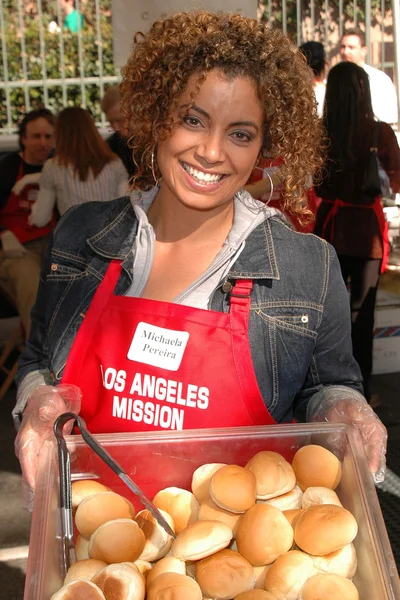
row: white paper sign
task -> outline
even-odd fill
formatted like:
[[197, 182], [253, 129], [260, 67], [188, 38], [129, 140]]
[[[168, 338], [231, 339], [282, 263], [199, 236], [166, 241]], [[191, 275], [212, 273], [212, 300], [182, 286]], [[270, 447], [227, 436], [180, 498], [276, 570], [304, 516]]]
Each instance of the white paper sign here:
[[177, 331], [158, 327], [144, 322], [140, 322], [137, 327], [128, 352], [128, 359], [169, 370], [172, 371], [177, 371], [180, 366], [189, 336], [188, 332]]

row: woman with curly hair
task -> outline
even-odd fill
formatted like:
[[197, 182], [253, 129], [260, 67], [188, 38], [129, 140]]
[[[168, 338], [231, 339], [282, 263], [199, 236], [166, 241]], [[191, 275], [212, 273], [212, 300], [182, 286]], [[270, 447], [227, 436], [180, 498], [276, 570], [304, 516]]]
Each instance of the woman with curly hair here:
[[311, 73], [302, 55], [283, 33], [270, 30], [264, 24], [238, 15], [201, 12], [176, 14], [154, 24], [147, 35], [138, 34], [123, 74], [121, 93], [123, 114], [122, 135], [133, 140], [133, 153], [138, 167], [130, 196], [105, 204], [91, 203], [69, 211], [54, 232], [32, 318], [32, 333], [20, 362], [18, 398], [14, 414], [18, 423], [22, 417], [17, 446], [25, 476], [34, 485], [36, 453], [44, 435], [35, 429], [34, 416], [40, 406], [42, 432], [45, 409], [50, 409], [49, 425], [65, 406], [61, 388], [39, 387], [49, 382], [74, 385], [82, 391], [81, 414], [93, 432], [145, 431], [251, 425], [310, 420], [348, 421], [356, 423], [365, 439], [372, 470], [379, 479], [384, 475], [385, 429], [363, 398], [360, 372], [352, 356], [347, 298], [336, 255], [326, 242], [314, 236], [295, 233], [276, 210], [269, 209], [242, 190], [261, 153], [284, 158], [284, 201], [294, 215], [307, 217], [306, 188], [319, 162], [320, 126], [316, 112]]

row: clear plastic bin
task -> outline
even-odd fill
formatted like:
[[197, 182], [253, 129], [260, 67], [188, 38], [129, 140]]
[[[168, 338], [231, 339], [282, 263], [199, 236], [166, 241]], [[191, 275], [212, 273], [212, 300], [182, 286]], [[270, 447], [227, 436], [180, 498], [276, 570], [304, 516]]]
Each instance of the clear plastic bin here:
[[[364, 449], [358, 432], [353, 428], [343, 425], [316, 423], [247, 428], [194, 430], [175, 432], [160, 432], [148, 434], [103, 434], [96, 437], [151, 499], [159, 489], [172, 486], [190, 489], [192, 472], [203, 463], [222, 462], [243, 465], [259, 450], [272, 450], [280, 453], [290, 461], [298, 448], [311, 443], [319, 444], [333, 451], [342, 460], [343, 476], [337, 492], [344, 506], [351, 511], [358, 521], [359, 529], [355, 542], [358, 560], [358, 568], [354, 580], [362, 600], [400, 600], [400, 583], [374, 485], [368, 469]], [[39, 456], [37, 490], [32, 520], [29, 555], [24, 600], [48, 600], [62, 585], [58, 471], [56, 440], [46, 443]], [[80, 435], [66, 437], [71, 456], [72, 479], [95, 478], [132, 501], [138, 510], [142, 508], [138, 500], [121, 481], [95, 454], [82, 439]]]

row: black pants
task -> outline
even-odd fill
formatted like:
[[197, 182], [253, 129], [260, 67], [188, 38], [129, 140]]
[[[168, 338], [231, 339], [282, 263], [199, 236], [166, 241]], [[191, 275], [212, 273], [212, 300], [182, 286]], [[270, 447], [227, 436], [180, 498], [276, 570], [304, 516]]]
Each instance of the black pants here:
[[372, 371], [372, 356], [374, 321], [374, 313], [382, 259], [369, 259], [340, 255], [339, 260], [343, 277], [346, 284], [350, 283], [350, 297], [352, 328], [352, 336], [353, 354], [360, 367], [364, 382], [364, 391], [366, 398], [370, 399], [369, 382]]

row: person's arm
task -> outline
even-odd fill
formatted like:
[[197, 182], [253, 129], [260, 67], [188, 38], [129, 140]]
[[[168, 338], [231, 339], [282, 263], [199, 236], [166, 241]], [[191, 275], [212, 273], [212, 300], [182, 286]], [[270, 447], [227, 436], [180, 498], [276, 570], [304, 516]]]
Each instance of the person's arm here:
[[45, 163], [45, 164], [40, 175], [39, 184], [40, 187], [37, 199], [33, 205], [31, 210], [31, 214], [29, 218], [29, 224], [39, 227], [44, 227], [51, 220], [56, 201], [56, 192], [53, 174], [56, 167], [51, 159]]
[[393, 193], [400, 193], [400, 150], [395, 133], [387, 123], [380, 123], [381, 130], [379, 139], [378, 156], [381, 165], [389, 177], [391, 189], [392, 189]]
[[37, 199], [32, 207], [29, 219], [29, 224], [39, 227], [43, 227], [49, 223], [52, 217], [53, 211], [55, 206], [56, 198], [55, 190], [41, 187]]
[[7, 203], [13, 187], [17, 179], [19, 166], [21, 159], [17, 153], [13, 153], [4, 157], [0, 161], [0, 209], [4, 208]]
[[15, 424], [17, 429], [21, 420], [23, 411], [31, 394], [36, 387], [50, 382], [49, 374], [49, 360], [46, 342], [47, 333], [46, 314], [46, 295], [47, 297], [46, 275], [50, 272], [52, 244], [52, 234], [50, 237], [48, 247], [41, 271], [37, 296], [36, 300], [31, 313], [31, 328], [29, 337], [25, 344], [24, 349], [19, 359], [19, 367], [16, 375], [17, 391], [17, 399], [16, 404], [12, 412]]
[[322, 316], [312, 364], [303, 387], [295, 398], [295, 415], [299, 420], [349, 423], [358, 429], [362, 437], [372, 473], [376, 482], [383, 480], [385, 465], [385, 455], [387, 436], [386, 429], [369, 405], [362, 394], [361, 373], [352, 353], [350, 309], [348, 296], [341, 274], [339, 263], [334, 249], [327, 244], [328, 257], [327, 264], [327, 284]]
[[118, 197], [126, 196], [129, 192], [129, 178], [128, 173], [121, 159], [119, 158], [115, 161], [116, 165], [115, 167], [116, 171], [116, 180], [118, 183]]

